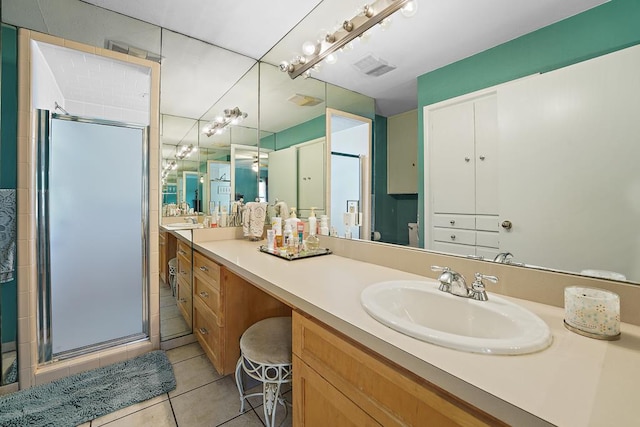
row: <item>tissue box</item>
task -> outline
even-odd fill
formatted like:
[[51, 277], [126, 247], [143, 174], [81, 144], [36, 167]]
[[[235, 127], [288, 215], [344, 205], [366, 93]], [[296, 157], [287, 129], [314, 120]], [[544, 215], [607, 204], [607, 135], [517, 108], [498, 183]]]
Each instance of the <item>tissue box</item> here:
[[620, 303], [619, 296], [612, 292], [600, 289], [575, 286], [565, 288], [564, 298], [565, 302], [565, 326], [570, 330], [579, 334], [593, 338], [611, 340], [618, 339], [620, 335]]

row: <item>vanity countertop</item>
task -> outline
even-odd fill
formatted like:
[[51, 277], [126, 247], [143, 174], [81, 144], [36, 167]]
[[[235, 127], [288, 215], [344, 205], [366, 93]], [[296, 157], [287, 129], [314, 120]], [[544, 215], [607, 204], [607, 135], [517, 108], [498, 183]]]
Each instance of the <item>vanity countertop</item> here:
[[259, 243], [242, 240], [224, 240], [194, 243], [194, 247], [239, 275], [295, 308], [304, 311], [407, 369], [512, 425], [609, 426], [640, 425], [640, 394], [637, 389], [640, 381], [640, 326], [621, 324], [621, 339], [613, 342], [590, 339], [568, 331], [563, 325], [564, 309], [519, 299], [502, 296], [534, 312], [550, 326], [554, 343], [547, 349], [537, 353], [514, 356], [482, 355], [453, 350], [417, 340], [390, 329], [370, 317], [360, 305], [360, 294], [367, 285], [386, 280], [434, 280], [429, 278], [336, 255], [331, 255], [293, 261], [287, 261], [258, 251]]

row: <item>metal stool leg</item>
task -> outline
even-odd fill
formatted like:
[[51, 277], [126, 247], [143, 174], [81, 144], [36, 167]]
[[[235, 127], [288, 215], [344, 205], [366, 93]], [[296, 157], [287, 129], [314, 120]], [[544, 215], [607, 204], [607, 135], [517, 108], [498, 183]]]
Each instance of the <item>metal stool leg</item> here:
[[241, 404], [240, 407], [240, 412], [243, 413], [244, 411], [245, 400], [244, 389], [242, 382], [242, 355], [238, 360], [235, 372], [235, 378], [237, 387], [239, 392]]
[[275, 427], [275, 418], [277, 406], [280, 400], [280, 391], [281, 383], [263, 382], [263, 408], [267, 427]]

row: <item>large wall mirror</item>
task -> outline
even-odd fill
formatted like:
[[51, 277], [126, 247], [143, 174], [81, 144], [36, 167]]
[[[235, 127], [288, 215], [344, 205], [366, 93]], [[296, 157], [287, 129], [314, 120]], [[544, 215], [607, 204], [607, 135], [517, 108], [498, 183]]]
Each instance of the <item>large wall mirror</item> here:
[[[376, 99], [313, 78], [292, 80], [275, 66], [289, 55], [289, 46], [300, 46], [306, 26], [315, 34], [320, 27], [318, 23], [331, 21], [312, 12], [260, 62], [248, 57], [79, 1], [66, 0], [79, 15], [65, 17], [65, 8], [35, 0], [4, 1], [2, 21], [104, 48], [107, 38], [162, 56], [161, 107], [162, 160], [160, 168], [163, 175], [160, 198], [164, 223], [174, 216], [190, 212], [208, 214], [241, 196], [246, 201], [265, 200], [271, 205], [277, 199], [297, 208], [301, 217], [306, 217], [314, 206], [318, 215], [329, 214], [331, 186], [336, 181], [329, 178], [339, 167], [332, 162], [330, 141], [334, 130], [328, 109], [371, 120], [371, 143], [377, 150], [371, 150], [368, 162], [371, 168], [365, 179], [370, 185], [368, 192], [371, 201], [361, 200], [360, 211], [369, 206], [370, 232], [406, 227], [407, 219], [399, 220], [405, 198], [387, 195], [378, 184], [387, 177], [386, 160], [386, 140], [386, 117], [376, 114]], [[231, 124], [219, 133], [209, 131], [218, 118], [237, 110], [242, 118], [241, 122]], [[577, 269], [567, 266], [535, 262], [536, 266], [580, 273]], [[71, 22], [71, 18], [105, 24], [79, 27]], [[417, 198], [414, 194], [409, 216], [415, 219]], [[583, 193], [591, 191], [575, 181], [573, 191]], [[516, 253], [516, 260], [527, 265], [532, 262]], [[363, 234], [352, 233], [352, 237], [370, 238], [368, 231]], [[329, 18], [337, 15], [332, 8], [324, 12]], [[611, 167], [615, 169], [621, 160], [612, 158]], [[629, 276], [627, 280], [636, 284], [640, 278]], [[373, 49], [378, 40], [372, 37], [369, 49]], [[396, 46], [404, 46], [406, 38], [396, 41]], [[342, 223], [339, 213], [333, 223]], [[380, 37], [393, 38], [390, 31]], [[305, 161], [309, 158], [314, 160], [309, 166]], [[419, 224], [423, 230], [430, 224]], [[612, 226], [603, 221], [603, 228]], [[110, 34], [102, 34], [107, 27]]]

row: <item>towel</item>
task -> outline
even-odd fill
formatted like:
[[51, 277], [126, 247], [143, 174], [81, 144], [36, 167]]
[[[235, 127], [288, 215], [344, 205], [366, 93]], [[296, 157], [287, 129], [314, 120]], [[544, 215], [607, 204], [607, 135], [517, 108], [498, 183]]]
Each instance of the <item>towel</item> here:
[[249, 237], [253, 239], [261, 239], [263, 234], [266, 215], [266, 211], [267, 203], [261, 202], [250, 202], [245, 205], [245, 209], [243, 211], [243, 232], [245, 237]]
[[16, 235], [16, 189], [0, 189], [0, 283], [4, 283], [13, 280], [15, 267]]

